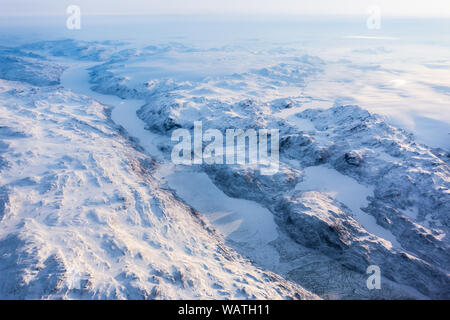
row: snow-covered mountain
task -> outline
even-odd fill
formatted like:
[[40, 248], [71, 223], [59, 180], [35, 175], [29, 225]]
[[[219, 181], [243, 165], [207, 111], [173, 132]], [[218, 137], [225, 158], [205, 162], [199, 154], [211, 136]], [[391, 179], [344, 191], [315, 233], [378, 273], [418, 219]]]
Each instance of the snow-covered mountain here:
[[[313, 108], [315, 101], [323, 103], [319, 96], [307, 96], [308, 84], [327, 72], [329, 61], [321, 57], [279, 49], [265, 49], [255, 54], [242, 47], [212, 48], [202, 49], [175, 43], [134, 48], [127, 43], [62, 40], [0, 48], [0, 121], [0, 298], [231, 298], [255, 299], [378, 298], [424, 298], [441, 299], [450, 297], [450, 255], [448, 238], [450, 203], [450, 153], [445, 147], [431, 147], [417, 141], [415, 135], [394, 125], [387, 118], [357, 106], [336, 102], [327, 108]], [[204, 129], [280, 129], [280, 171], [272, 176], [262, 175], [257, 167], [237, 165], [214, 165], [176, 166], [170, 161], [171, 135], [178, 128], [192, 129], [193, 121], [202, 121]], [[369, 265], [380, 266], [383, 290], [368, 290], [366, 270]]]
[[1, 189], [0, 292], [3, 299], [107, 298], [146, 299], [240, 298], [244, 299], [291, 298], [318, 298], [315, 295], [273, 273], [259, 269], [233, 250], [227, 247], [199, 213], [178, 200], [170, 191], [164, 189], [153, 175], [156, 165], [124, 131], [110, 120], [108, 108], [85, 96], [79, 96], [62, 87], [36, 87], [21, 83], [2, 80], [0, 84], [2, 113], [1, 138]]

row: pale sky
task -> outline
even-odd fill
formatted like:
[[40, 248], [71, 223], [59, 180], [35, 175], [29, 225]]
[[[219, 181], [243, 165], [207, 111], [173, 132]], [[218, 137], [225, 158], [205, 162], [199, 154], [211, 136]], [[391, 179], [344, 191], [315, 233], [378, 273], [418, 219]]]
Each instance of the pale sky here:
[[381, 9], [382, 14], [387, 16], [444, 17], [450, 17], [450, 0], [0, 0], [0, 15], [6, 16], [37, 15], [64, 15], [68, 5], [79, 5], [83, 14], [210, 14], [289, 14], [308, 15], [312, 14], [343, 15], [365, 15], [369, 6], [378, 5]]

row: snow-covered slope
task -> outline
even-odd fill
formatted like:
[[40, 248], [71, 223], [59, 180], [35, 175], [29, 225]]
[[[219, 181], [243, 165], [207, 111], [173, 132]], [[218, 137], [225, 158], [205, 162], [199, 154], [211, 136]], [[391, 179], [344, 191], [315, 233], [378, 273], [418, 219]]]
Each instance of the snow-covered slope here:
[[61, 87], [39, 88], [20, 83], [0, 80], [1, 117], [0, 134], [1, 143], [0, 280], [0, 295], [2, 299], [79, 298], [154, 298], [158, 299], [191, 298], [256, 298], [260, 299], [315, 298], [313, 294], [272, 273], [260, 270], [224, 244], [198, 213], [178, 200], [168, 191], [160, 188], [158, 181], [152, 175], [156, 165], [124, 132], [109, 119], [107, 108], [87, 97], [79, 96]]
[[[295, 55], [290, 50], [264, 50], [255, 54], [242, 48], [200, 49], [175, 43], [134, 49], [117, 43], [65, 41], [39, 43], [8, 50], [19, 57], [26, 53], [41, 63], [52, 64], [41, 73], [59, 80], [60, 70], [67, 71], [61, 87], [36, 87], [18, 82], [2, 81], [1, 100], [2, 111], [1, 144], [1, 247], [0, 264], [3, 274], [0, 292], [5, 297], [68, 298], [316, 298], [315, 293], [323, 298], [448, 298], [450, 294], [449, 253], [450, 172], [448, 151], [418, 143], [413, 135], [391, 124], [387, 119], [356, 106], [335, 102], [325, 109], [309, 108], [322, 99], [303, 94], [309, 83], [326, 70], [328, 61], [307, 54]], [[175, 166], [170, 162], [171, 134], [177, 128], [191, 129], [194, 121], [203, 121], [203, 129], [267, 128], [280, 130], [280, 171], [271, 177], [250, 166], [220, 165]], [[377, 264], [382, 270], [383, 289], [371, 291], [366, 287], [366, 268]], [[34, 83], [34, 72], [4, 73], [3, 78]], [[232, 70], [214, 67], [230, 65], [231, 61], [237, 62]], [[203, 64], [205, 68], [196, 73], [193, 66]], [[241, 56], [252, 63], [238, 63]], [[11, 74], [21, 74], [21, 78], [10, 78]], [[22, 69], [13, 64], [7, 68]]]
[[[253, 71], [200, 81], [159, 83], [157, 87], [133, 83], [108, 71], [115, 66], [115, 62], [93, 68], [92, 77], [96, 90], [125, 97], [138, 97], [148, 102], [138, 112], [138, 116], [145, 121], [149, 130], [169, 137], [175, 128], [191, 129], [193, 121], [203, 121], [204, 128], [215, 128], [223, 131], [228, 128], [280, 128], [281, 134], [282, 171], [270, 178], [259, 175], [257, 170], [236, 166], [203, 166], [205, 171], [216, 185], [229, 196], [256, 201], [265, 205], [275, 216], [281, 232], [277, 237], [282, 238], [284, 232], [294, 242], [280, 241], [277, 250], [283, 261], [283, 252], [299, 245], [305, 251], [305, 247], [314, 249], [345, 267], [341, 274], [348, 278], [355, 277], [351, 272], [364, 273], [368, 265], [380, 265], [387, 282], [392, 281], [391, 292], [384, 292], [384, 297], [394, 296], [419, 297], [423, 295], [434, 298], [447, 297], [450, 283], [447, 267], [449, 263], [448, 223], [450, 174], [448, 152], [416, 143], [413, 135], [388, 124], [384, 118], [370, 113], [356, 106], [336, 106], [326, 110], [304, 110], [301, 99], [286, 96], [282, 89], [293, 85], [300, 88], [324, 66], [325, 62], [318, 58], [305, 56], [294, 65], [276, 64], [257, 72]], [[308, 281], [316, 293], [327, 294], [322, 278], [313, 282], [302, 266], [295, 265], [295, 259], [283, 267], [263, 254], [246, 249], [247, 243], [233, 245], [261, 265], [300, 283]], [[362, 282], [339, 286], [336, 280], [329, 283], [340, 288], [334, 294], [345, 297], [361, 297], [374, 295], [364, 292]], [[199, 191], [195, 199], [187, 197], [183, 199], [194, 206], [202, 196]], [[246, 90], [233, 84], [241, 81], [245, 84]], [[312, 209], [312, 213], [303, 209], [307, 202]], [[260, 249], [264, 252], [270, 252], [270, 245]], [[331, 205], [335, 209], [323, 210]], [[328, 212], [335, 212], [327, 219]], [[160, 149], [171, 149], [169, 145]]]
[[42, 86], [55, 85], [59, 84], [59, 79], [64, 69], [60, 66], [56, 64], [50, 63], [42, 56], [25, 51], [4, 47], [0, 47], [0, 78], [9, 80], [22, 81], [38, 86]]
[[[382, 118], [354, 106], [335, 107], [327, 110], [307, 110], [297, 115], [301, 120], [308, 121], [314, 126], [315, 130], [302, 131], [284, 120], [272, 117], [278, 107], [261, 118], [258, 114], [269, 107], [265, 104], [243, 102], [240, 106], [224, 104], [224, 111], [215, 111], [226, 119], [216, 117], [209, 121], [205, 118], [199, 118], [212, 127], [224, 128], [235, 120], [226, 116], [228, 110], [233, 110], [239, 121], [247, 121], [245, 128], [270, 126], [280, 128], [282, 134], [280, 147], [282, 164], [282, 171], [271, 177], [261, 176], [258, 170], [236, 166], [204, 166], [212, 181], [229, 196], [257, 201], [269, 208], [277, 218], [278, 225], [295, 243], [280, 241], [278, 251], [282, 258], [286, 247], [299, 245], [316, 250], [350, 269], [363, 273], [369, 265], [375, 264], [381, 267], [386, 278], [400, 284], [415, 288], [424, 295], [435, 298], [447, 297], [449, 284], [448, 269], [449, 261], [448, 223], [450, 174], [448, 153], [440, 149], [434, 149], [415, 143], [411, 135], [384, 122]], [[162, 111], [173, 122], [169, 129], [185, 126], [185, 118], [179, 115], [176, 104], [167, 104]], [[150, 104], [143, 107], [137, 114], [143, 115], [150, 128], [160, 121]], [[297, 275], [291, 277], [301, 283], [310, 277], [306, 271], [298, 278], [298, 273], [304, 267], [291, 265], [287, 273], [297, 270]], [[283, 269], [253, 255], [254, 260], [279, 273]], [[347, 288], [340, 288], [342, 297], [354, 296], [350, 291], [360, 288], [347, 284]], [[401, 294], [414, 296], [413, 290], [400, 289]], [[323, 278], [314, 283], [315, 290], [322, 285]], [[189, 103], [181, 107], [184, 113], [189, 113]], [[323, 288], [316, 292], [324, 293]]]

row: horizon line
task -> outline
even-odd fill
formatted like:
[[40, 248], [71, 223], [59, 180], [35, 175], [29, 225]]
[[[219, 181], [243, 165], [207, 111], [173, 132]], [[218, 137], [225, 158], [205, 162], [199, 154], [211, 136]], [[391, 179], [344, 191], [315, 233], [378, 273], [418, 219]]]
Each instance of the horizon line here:
[[[367, 13], [351, 13], [347, 14], [339, 13], [267, 13], [219, 13], [215, 12], [207, 13], [209, 12], [189, 13], [145, 13], [139, 12], [117, 13], [97, 13], [89, 12], [85, 13], [81, 12], [83, 16], [158, 16], [162, 17], [181, 16], [200, 16], [204, 17], [208, 16], [239, 17], [259, 17], [263, 18], [274, 17], [349, 17], [367, 17]], [[446, 15], [436, 15], [432, 14], [428, 15], [407, 15], [383, 14], [382, 17], [393, 19], [441, 19], [450, 18], [450, 14]], [[69, 14], [51, 13], [21, 14], [12, 14], [0, 13], [0, 17], [67, 17]]]

